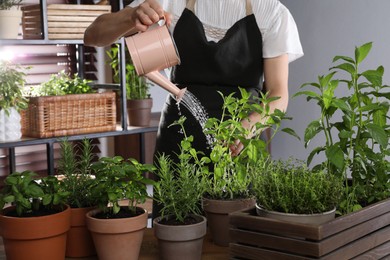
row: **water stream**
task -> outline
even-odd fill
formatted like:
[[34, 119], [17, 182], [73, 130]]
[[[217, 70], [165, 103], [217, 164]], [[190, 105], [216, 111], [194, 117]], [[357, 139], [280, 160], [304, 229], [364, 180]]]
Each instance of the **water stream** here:
[[[183, 105], [194, 117], [198, 122], [202, 128], [203, 133], [205, 129], [205, 125], [208, 119], [208, 114], [207, 112], [199, 100], [190, 91], [186, 90], [181, 98], [177, 103], [178, 108], [180, 114], [180, 105]], [[205, 134], [206, 140], [210, 148], [211, 148], [214, 141], [214, 138], [209, 134]]]

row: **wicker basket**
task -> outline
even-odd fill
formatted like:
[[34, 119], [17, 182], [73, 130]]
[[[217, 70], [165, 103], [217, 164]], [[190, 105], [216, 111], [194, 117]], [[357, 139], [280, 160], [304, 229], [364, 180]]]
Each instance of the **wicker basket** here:
[[[111, 12], [111, 5], [87, 5], [65, 4], [49, 4], [47, 7], [48, 31], [48, 39], [54, 40], [57, 39], [83, 39], [84, 33], [86, 29], [99, 15]], [[40, 4], [34, 5], [26, 5], [21, 8], [23, 13], [22, 19], [23, 39], [42, 39], [43, 37], [41, 21], [41, 13]]]
[[111, 131], [116, 130], [116, 115], [115, 92], [104, 92], [106, 93], [82, 94], [76, 94], [60, 96], [31, 97], [29, 101], [29, 108], [22, 113], [22, 132], [23, 136], [43, 138], [73, 135]]

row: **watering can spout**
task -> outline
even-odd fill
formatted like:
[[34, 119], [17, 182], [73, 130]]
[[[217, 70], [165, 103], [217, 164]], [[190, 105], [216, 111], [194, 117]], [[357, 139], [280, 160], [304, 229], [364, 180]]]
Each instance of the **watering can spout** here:
[[180, 101], [184, 95], [186, 88], [181, 89], [179, 88], [165, 77], [159, 72], [157, 71], [151, 71], [153, 72], [145, 73], [147, 74], [143, 75], [166, 90], [171, 93], [175, 96], [177, 101], [180, 102]]

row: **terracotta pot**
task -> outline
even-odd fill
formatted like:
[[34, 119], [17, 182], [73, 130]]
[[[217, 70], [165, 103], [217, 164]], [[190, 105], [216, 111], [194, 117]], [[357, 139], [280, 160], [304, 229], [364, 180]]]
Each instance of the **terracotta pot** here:
[[151, 111], [153, 103], [153, 101], [150, 97], [150, 99], [128, 100], [127, 101], [127, 105], [128, 121], [130, 126], [148, 126], [150, 125], [151, 117]]
[[4, 209], [0, 215], [0, 233], [3, 238], [6, 255], [7, 260], [19, 260], [23, 259], [36, 260], [50, 259], [51, 260], [63, 260], [65, 256], [66, 241], [67, 233], [70, 227], [70, 208], [68, 207], [63, 211], [55, 214], [38, 217], [29, 217], [23, 218], [4, 216], [10, 211], [14, 210], [14, 206]]
[[217, 245], [222, 246], [229, 246], [230, 239], [229, 232], [229, 214], [239, 210], [250, 208], [255, 206], [256, 202], [254, 198], [241, 199], [233, 200], [215, 200], [211, 199], [203, 198], [202, 202], [202, 206], [207, 218], [208, 222], [209, 229], [212, 237], [213, 242]]
[[197, 215], [191, 215], [200, 222], [190, 225], [164, 225], [159, 223], [163, 217], [159, 217], [153, 220], [154, 233], [158, 241], [160, 259], [179, 260], [185, 259], [188, 260], [197, 260], [201, 259], [203, 242], [203, 239], [206, 234], [207, 228], [207, 221], [205, 217]]
[[148, 214], [146, 210], [143, 209], [144, 213], [138, 216], [129, 218], [107, 219], [100, 219], [92, 217], [101, 211], [98, 208], [87, 213], [86, 218], [88, 228], [91, 232], [99, 260], [134, 260], [138, 259], [145, 229], [147, 225]]
[[91, 234], [86, 225], [86, 214], [94, 208], [92, 207], [85, 208], [71, 208], [71, 227], [67, 234], [66, 253], [66, 257], [86, 257], [96, 255], [96, 251]]

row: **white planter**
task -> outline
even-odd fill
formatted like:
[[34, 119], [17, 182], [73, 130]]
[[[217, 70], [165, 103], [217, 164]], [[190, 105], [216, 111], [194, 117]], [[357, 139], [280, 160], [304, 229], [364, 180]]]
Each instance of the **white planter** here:
[[22, 14], [21, 10], [10, 9], [12, 10], [0, 10], [0, 39], [17, 39], [20, 27]]
[[327, 212], [316, 214], [294, 214], [277, 212], [273, 211], [269, 211], [262, 208], [258, 205], [256, 204], [256, 214], [262, 217], [266, 217], [280, 220], [290, 222], [305, 224], [318, 225], [329, 222], [335, 218], [335, 215], [336, 209]]
[[6, 114], [4, 110], [0, 110], [0, 141], [4, 142], [13, 141], [19, 140], [22, 136], [21, 127], [21, 117], [19, 112], [14, 108], [10, 108], [9, 113], [10, 111], [9, 115]]

